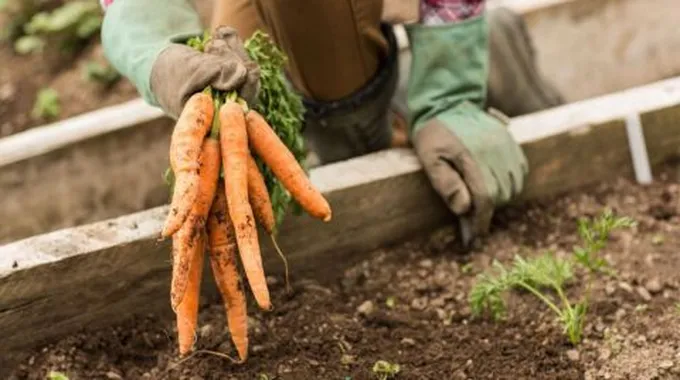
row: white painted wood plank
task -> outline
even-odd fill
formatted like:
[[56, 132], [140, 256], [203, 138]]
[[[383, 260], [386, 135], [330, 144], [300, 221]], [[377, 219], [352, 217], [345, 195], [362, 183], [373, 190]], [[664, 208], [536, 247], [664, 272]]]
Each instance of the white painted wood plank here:
[[47, 153], [83, 140], [114, 131], [139, 125], [151, 120], [163, 117], [163, 113], [157, 108], [148, 105], [140, 98], [101, 109], [40, 127], [34, 128], [0, 139], [0, 167], [16, 162]]
[[624, 118], [631, 114], [639, 114], [674, 105], [680, 104], [680, 76], [651, 84], [591, 99], [581, 101], [529, 115], [513, 118], [510, 125], [511, 132], [517, 141], [526, 141], [545, 137], [618, 118]]

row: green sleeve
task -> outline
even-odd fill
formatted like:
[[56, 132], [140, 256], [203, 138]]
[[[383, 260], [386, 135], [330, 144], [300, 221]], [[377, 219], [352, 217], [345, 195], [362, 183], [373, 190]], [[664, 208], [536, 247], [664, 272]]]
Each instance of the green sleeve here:
[[410, 124], [414, 132], [426, 122], [465, 103], [469, 103], [481, 109], [485, 103], [486, 99], [488, 68], [488, 36], [486, 12], [479, 16], [459, 22], [441, 25], [429, 25], [413, 24], [406, 27], [412, 47], [413, 57], [408, 92], [408, 104], [411, 114]]
[[151, 72], [155, 61], [160, 53], [174, 42], [181, 42], [193, 36], [202, 34], [203, 28], [199, 16], [193, 7], [185, 0], [117, 0], [107, 8], [102, 27], [101, 36], [105, 56], [116, 69], [133, 83], [145, 101], [154, 106], [158, 105], [150, 85]]

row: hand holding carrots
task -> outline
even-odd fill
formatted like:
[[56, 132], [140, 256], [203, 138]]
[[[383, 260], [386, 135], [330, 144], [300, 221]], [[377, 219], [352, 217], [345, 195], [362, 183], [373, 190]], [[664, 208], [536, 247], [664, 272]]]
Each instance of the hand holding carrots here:
[[[236, 261], [240, 257], [248, 284], [260, 308], [268, 311], [272, 307], [262, 262], [257, 229], [258, 224], [273, 238], [275, 220], [269, 193], [263, 177], [250, 150], [251, 146], [296, 200], [309, 214], [326, 222], [331, 220], [331, 208], [321, 193], [315, 188], [298, 162], [261, 114], [245, 107], [228, 97], [224, 103], [204, 93], [192, 95], [178, 121], [171, 141], [170, 160], [176, 179], [168, 215], [162, 235], [173, 237], [173, 265], [171, 287], [171, 304], [177, 315], [180, 355], [185, 356], [192, 348], [197, 323], [199, 294], [205, 247], [209, 250], [211, 264], [217, 285], [223, 297], [232, 337], [242, 361], [247, 357], [247, 322], [245, 298]], [[211, 120], [206, 119], [206, 115], [212, 116]], [[220, 179], [220, 166], [223, 174]]]
[[[225, 306], [229, 330], [241, 362], [247, 358], [248, 342], [246, 296], [238, 265], [239, 257], [248, 284], [259, 307], [270, 311], [272, 307], [262, 262], [257, 227], [261, 226], [271, 238], [275, 248], [284, 261], [288, 285], [288, 265], [273, 236], [290, 201], [295, 200], [307, 213], [325, 222], [331, 221], [331, 209], [325, 198], [312, 184], [301, 165], [304, 158], [301, 131], [303, 110], [300, 98], [285, 86], [283, 71], [285, 57], [262, 32], [257, 32], [245, 43], [245, 48], [259, 67], [261, 88], [258, 100], [267, 107], [258, 111], [250, 108], [235, 92], [226, 93], [209, 88], [190, 97], [180, 115], [172, 135], [170, 147], [170, 172], [174, 178], [169, 212], [162, 231], [162, 237], [173, 237], [173, 260], [170, 298], [177, 320], [179, 353], [182, 357], [192, 351], [198, 319], [198, 302], [206, 248], [209, 252], [210, 265]], [[197, 50], [203, 50], [211, 38], [207, 36], [188, 40], [188, 45]]]

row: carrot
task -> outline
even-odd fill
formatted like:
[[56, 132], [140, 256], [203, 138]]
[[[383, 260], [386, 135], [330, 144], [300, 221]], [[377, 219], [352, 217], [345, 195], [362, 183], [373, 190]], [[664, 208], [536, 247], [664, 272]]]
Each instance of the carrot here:
[[244, 270], [252, 291], [258, 304], [262, 309], [271, 310], [270, 297], [263, 268], [258, 236], [253, 212], [248, 197], [248, 157], [250, 156], [245, 119], [242, 107], [234, 101], [227, 100], [220, 110], [220, 135], [227, 204], [235, 229], [237, 242]]
[[248, 159], [248, 197], [255, 216], [260, 225], [262, 225], [266, 232], [270, 235], [274, 234], [275, 224], [275, 218], [272, 205], [264, 178], [257, 165], [253, 157], [249, 154]]
[[[197, 234], [196, 244], [190, 249], [191, 261], [191, 265], [189, 270], [187, 287], [185, 295], [181, 303], [177, 306], [176, 313], [179, 352], [180, 356], [186, 355], [192, 348], [195, 341], [195, 334], [198, 321], [199, 295], [203, 268], [205, 237], [203, 230]], [[173, 236], [180, 235], [179, 233]]]
[[190, 213], [185, 222], [176, 235], [179, 235], [177, 239], [173, 239], [173, 269], [171, 283], [171, 304], [174, 311], [184, 297], [190, 272], [191, 254], [191, 249], [195, 243], [196, 236], [202, 231], [215, 195], [219, 179], [220, 159], [220, 146], [218, 140], [211, 138], [207, 138], [203, 142], [199, 159], [200, 171], [197, 196]]
[[290, 193], [309, 214], [326, 222], [330, 221], [332, 216], [331, 208], [325, 198], [313, 185], [302, 168], [293, 155], [283, 143], [264, 118], [256, 111], [251, 109], [246, 115], [247, 133], [251, 147], [263, 160]]
[[245, 295], [237, 265], [238, 248], [233, 224], [229, 215], [226, 200], [224, 193], [220, 187], [213, 204], [208, 221], [209, 249], [211, 266], [217, 286], [222, 296], [225, 307], [230, 334], [242, 362], [246, 360], [248, 352], [247, 308]]
[[255, 216], [260, 225], [262, 225], [269, 236], [275, 249], [282, 260], [284, 264], [285, 270], [286, 286], [290, 292], [290, 286], [288, 264], [286, 259], [278, 244], [274, 235], [275, 225], [275, 218], [271, 201], [264, 178], [257, 165], [253, 157], [249, 155], [248, 164], [248, 196]]
[[178, 120], [171, 136], [170, 151], [170, 164], [175, 176], [175, 183], [169, 212], [162, 231], [162, 237], [168, 237], [178, 231], [191, 211], [194, 202], [198, 194], [199, 170], [199, 157], [203, 140], [210, 127], [214, 112], [211, 96], [204, 93], [195, 93], [187, 102]]

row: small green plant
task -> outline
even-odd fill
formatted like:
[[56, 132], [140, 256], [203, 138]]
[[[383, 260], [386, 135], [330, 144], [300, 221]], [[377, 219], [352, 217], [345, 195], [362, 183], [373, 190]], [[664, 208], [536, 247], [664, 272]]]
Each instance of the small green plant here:
[[574, 247], [574, 255], [579, 264], [593, 272], [597, 272], [611, 274], [615, 274], [605, 259], [598, 254], [605, 246], [612, 231], [617, 229], [633, 227], [636, 223], [632, 219], [625, 217], [615, 218], [611, 210], [605, 210], [600, 217], [592, 221], [585, 218], [578, 219], [578, 233], [583, 242], [583, 246], [578, 246]]
[[0, 22], [3, 26], [0, 30], [0, 41], [10, 41], [14, 42], [18, 38], [24, 35], [24, 25], [28, 23], [32, 17], [43, 9], [47, 2], [46, 0], [0, 0], [0, 18], [3, 18]]
[[61, 111], [59, 95], [54, 89], [48, 88], [43, 88], [39, 90], [32, 112], [32, 117], [35, 119], [46, 119], [58, 117]]
[[42, 51], [47, 44], [52, 41], [57, 41], [64, 50], [69, 51], [73, 50], [96, 34], [100, 29], [103, 19], [100, 8], [96, 0], [81, 0], [67, 2], [55, 10], [48, 12], [44, 11], [34, 14], [23, 26], [23, 35], [17, 38], [15, 42], [15, 50], [22, 55]]
[[386, 380], [395, 377], [401, 370], [400, 365], [395, 363], [395, 364], [390, 363], [384, 360], [377, 360], [373, 366], [372, 371], [377, 377], [380, 380]]
[[466, 274], [471, 274], [474, 268], [474, 263], [470, 262], [465, 264], [459, 269], [461, 269], [461, 273]]
[[112, 85], [118, 81], [121, 77], [120, 73], [112, 66], [109, 64], [102, 64], [98, 62], [91, 61], [87, 62], [83, 70], [83, 74], [86, 80], [96, 82], [102, 84], [107, 87]]
[[396, 303], [395, 297], [391, 296], [390, 296], [386, 298], [385, 304], [388, 308], [392, 309], [395, 307]]
[[[524, 289], [534, 295], [553, 311], [561, 322], [570, 341], [575, 344], [581, 340], [581, 334], [586, 308], [585, 303], [572, 303], [565, 294], [564, 288], [567, 282], [573, 278], [572, 265], [569, 261], [556, 258], [553, 254], [547, 253], [542, 256], [529, 259], [516, 255], [511, 267], [507, 268], [498, 261], [494, 262], [493, 266], [499, 273], [495, 276], [483, 274], [473, 288], [470, 294], [471, 307], [474, 314], [479, 315], [486, 309], [490, 310], [494, 319], [498, 320], [504, 318], [506, 314], [506, 305], [502, 295], [512, 289]], [[555, 302], [550, 298], [545, 289], [554, 291], [560, 302]]]
[[[473, 314], [477, 316], [488, 310], [496, 321], [506, 317], [507, 308], [504, 295], [514, 289], [522, 289], [529, 292], [543, 302], [557, 317], [563, 327], [563, 331], [573, 345], [580, 343], [594, 274], [604, 272], [609, 266], [606, 260], [598, 255], [605, 246], [608, 238], [614, 229], [633, 226], [634, 222], [628, 218], [616, 218], [607, 209], [595, 222], [584, 219], [579, 220], [579, 234], [583, 242], [583, 247], [575, 247], [573, 256], [563, 260], [550, 253], [529, 259], [516, 255], [511, 265], [507, 267], [497, 261], [492, 264], [495, 274], [485, 273], [480, 274], [469, 295], [469, 300]], [[574, 269], [578, 264], [586, 270], [587, 287], [585, 294], [579, 302], [570, 301], [565, 292], [565, 288], [574, 277]]]
[[50, 371], [47, 376], [47, 380], [69, 380], [68, 376], [60, 372], [54, 371]]

